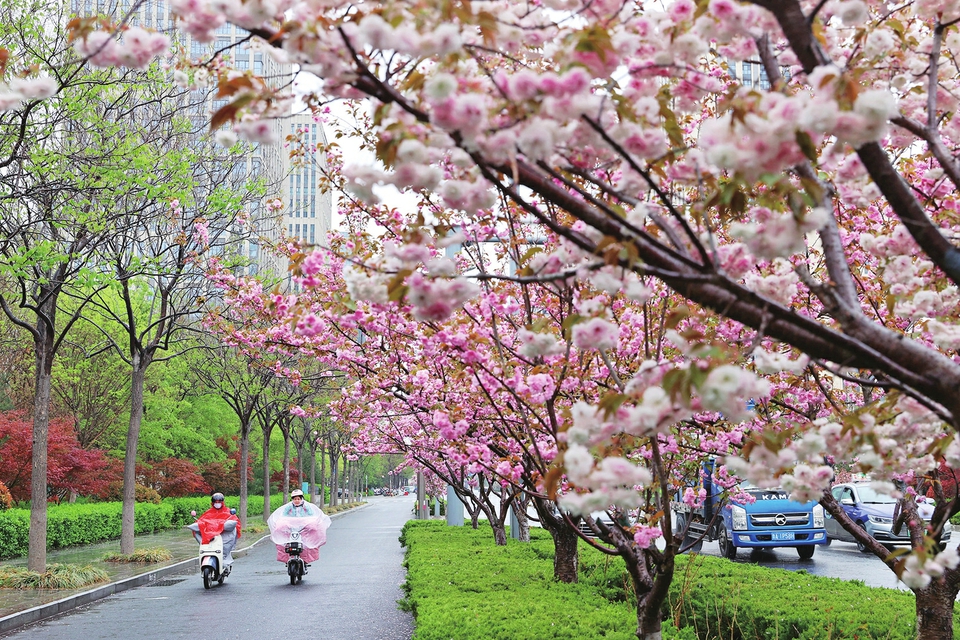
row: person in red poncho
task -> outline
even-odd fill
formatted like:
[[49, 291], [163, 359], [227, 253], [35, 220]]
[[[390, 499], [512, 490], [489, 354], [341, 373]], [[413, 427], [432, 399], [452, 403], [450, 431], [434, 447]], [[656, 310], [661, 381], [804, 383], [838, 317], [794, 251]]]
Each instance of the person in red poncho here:
[[[229, 565], [233, 560], [231, 552], [241, 535], [241, 528], [239, 518], [224, 504], [224, 494], [217, 492], [211, 495], [211, 507], [197, 519], [202, 544], [208, 544], [216, 535], [222, 535], [224, 564]], [[235, 531], [224, 531], [224, 523], [229, 520], [236, 521]]]

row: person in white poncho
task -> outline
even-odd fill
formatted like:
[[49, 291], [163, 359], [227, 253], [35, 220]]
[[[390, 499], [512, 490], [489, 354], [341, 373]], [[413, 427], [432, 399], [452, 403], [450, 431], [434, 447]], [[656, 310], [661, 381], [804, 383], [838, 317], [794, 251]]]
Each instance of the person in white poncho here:
[[290, 556], [284, 551], [284, 545], [294, 539], [301, 541], [304, 547], [300, 557], [304, 562], [309, 563], [319, 559], [319, 548], [326, 543], [326, 531], [332, 521], [318, 506], [305, 501], [303, 492], [295, 489], [291, 494], [291, 501], [281, 506], [273, 512], [267, 521], [271, 534], [271, 539], [277, 547], [277, 560], [286, 563]]

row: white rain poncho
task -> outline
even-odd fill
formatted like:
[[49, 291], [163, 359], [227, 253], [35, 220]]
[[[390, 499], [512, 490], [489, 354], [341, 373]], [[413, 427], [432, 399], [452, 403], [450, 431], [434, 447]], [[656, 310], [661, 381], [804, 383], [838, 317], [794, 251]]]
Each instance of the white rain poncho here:
[[277, 547], [277, 561], [285, 562], [290, 558], [283, 549], [286, 543], [299, 540], [303, 545], [303, 551], [300, 557], [307, 563], [316, 561], [319, 557], [319, 548], [326, 543], [326, 531], [332, 521], [320, 508], [311, 503], [305, 502], [299, 507], [290, 502], [276, 509], [270, 516], [267, 521], [271, 534], [271, 539]]

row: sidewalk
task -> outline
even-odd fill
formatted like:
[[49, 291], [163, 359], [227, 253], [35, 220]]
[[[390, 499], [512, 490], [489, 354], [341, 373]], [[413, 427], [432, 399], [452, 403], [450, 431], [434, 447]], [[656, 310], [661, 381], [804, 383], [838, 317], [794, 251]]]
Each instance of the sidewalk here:
[[[135, 549], [166, 548], [172, 555], [171, 561], [145, 564], [106, 562], [101, 561], [106, 554], [119, 551], [119, 539], [85, 546], [47, 551], [47, 563], [80, 564], [91, 564], [106, 571], [110, 576], [110, 582], [90, 586], [74, 590], [24, 590], [0, 589], [0, 634], [37, 620], [60, 613], [112, 594], [158, 580], [168, 575], [190, 571], [196, 568], [198, 545], [186, 529], [182, 528], [135, 537]], [[251, 534], [244, 531], [233, 555], [240, 558], [256, 544], [269, 537], [266, 533]], [[0, 566], [26, 566], [27, 558], [18, 558], [0, 562]], [[330, 515], [331, 519], [336, 519], [366, 507], [368, 502], [357, 507]], [[258, 516], [253, 516], [252, 523], [262, 524]]]

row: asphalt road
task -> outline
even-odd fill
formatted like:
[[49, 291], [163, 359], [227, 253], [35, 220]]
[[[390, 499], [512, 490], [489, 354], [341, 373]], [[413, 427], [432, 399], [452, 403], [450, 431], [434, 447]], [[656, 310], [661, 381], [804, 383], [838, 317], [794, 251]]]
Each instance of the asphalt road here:
[[[832, 541], [830, 545], [818, 547], [813, 558], [808, 560], [800, 560], [794, 548], [781, 548], [770, 550], [758, 550], [739, 549], [735, 562], [756, 564], [761, 566], [791, 570], [803, 570], [812, 575], [862, 581], [866, 586], [891, 588], [905, 590], [905, 586], [881, 560], [872, 554], [859, 552], [854, 543], [837, 541]], [[702, 553], [708, 555], [721, 556], [717, 542], [703, 544]], [[956, 546], [955, 540], [950, 544]]]
[[233, 571], [222, 585], [204, 591], [199, 572], [171, 576], [156, 583], [117, 594], [62, 615], [20, 629], [3, 638], [57, 640], [143, 640], [184, 638], [239, 639], [409, 640], [414, 628], [412, 615], [398, 610], [395, 602], [403, 596], [400, 586], [404, 581], [403, 552], [398, 540], [402, 525], [411, 517], [414, 501], [408, 497], [379, 498], [370, 498], [370, 506], [335, 520], [328, 531], [328, 541], [300, 584], [290, 586], [284, 563], [277, 562], [275, 546], [268, 540], [257, 545], [245, 556], [235, 560]]

